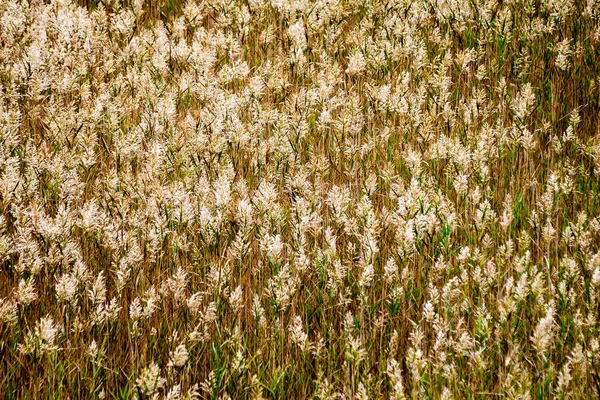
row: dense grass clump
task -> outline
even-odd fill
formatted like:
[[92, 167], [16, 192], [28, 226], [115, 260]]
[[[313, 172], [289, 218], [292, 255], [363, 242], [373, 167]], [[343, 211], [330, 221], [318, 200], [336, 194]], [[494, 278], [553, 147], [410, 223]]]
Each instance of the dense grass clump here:
[[0, 398], [254, 398], [577, 398], [600, 397], [600, 3], [596, 0], [281, 1], [191, 0], [0, 0]]

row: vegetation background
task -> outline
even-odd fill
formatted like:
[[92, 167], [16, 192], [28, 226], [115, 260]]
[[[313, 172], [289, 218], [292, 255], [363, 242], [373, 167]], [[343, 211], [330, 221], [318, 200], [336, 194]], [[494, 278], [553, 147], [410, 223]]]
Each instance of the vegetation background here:
[[0, 0], [0, 398], [359, 398], [599, 398], [600, 392], [599, 294], [600, 290], [600, 104], [600, 3], [596, 0], [314, 0], [189, 0], [185, 1], [103, 0]]

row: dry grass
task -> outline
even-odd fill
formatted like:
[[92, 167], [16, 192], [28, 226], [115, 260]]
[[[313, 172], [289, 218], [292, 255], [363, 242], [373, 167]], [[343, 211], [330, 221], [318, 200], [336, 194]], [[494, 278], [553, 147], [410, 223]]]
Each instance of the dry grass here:
[[600, 4], [595, 0], [517, 1], [311, 1], [87, 1], [0, 0], [0, 398], [488, 398], [599, 398], [600, 392], [599, 294], [600, 290], [600, 91]]

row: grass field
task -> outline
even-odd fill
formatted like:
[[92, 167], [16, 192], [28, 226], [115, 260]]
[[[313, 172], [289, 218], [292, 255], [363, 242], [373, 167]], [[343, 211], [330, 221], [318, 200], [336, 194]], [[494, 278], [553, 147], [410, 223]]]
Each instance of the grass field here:
[[600, 393], [600, 0], [79, 0], [0, 0], [0, 398], [13, 399], [229, 399], [434, 399], [497, 398], [520, 399], [599, 399]]

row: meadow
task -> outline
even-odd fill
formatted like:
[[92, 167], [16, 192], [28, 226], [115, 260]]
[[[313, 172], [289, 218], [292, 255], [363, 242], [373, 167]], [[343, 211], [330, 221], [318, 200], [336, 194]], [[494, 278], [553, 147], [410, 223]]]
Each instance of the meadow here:
[[0, 0], [0, 397], [8, 399], [467, 399], [600, 398], [600, 0]]

